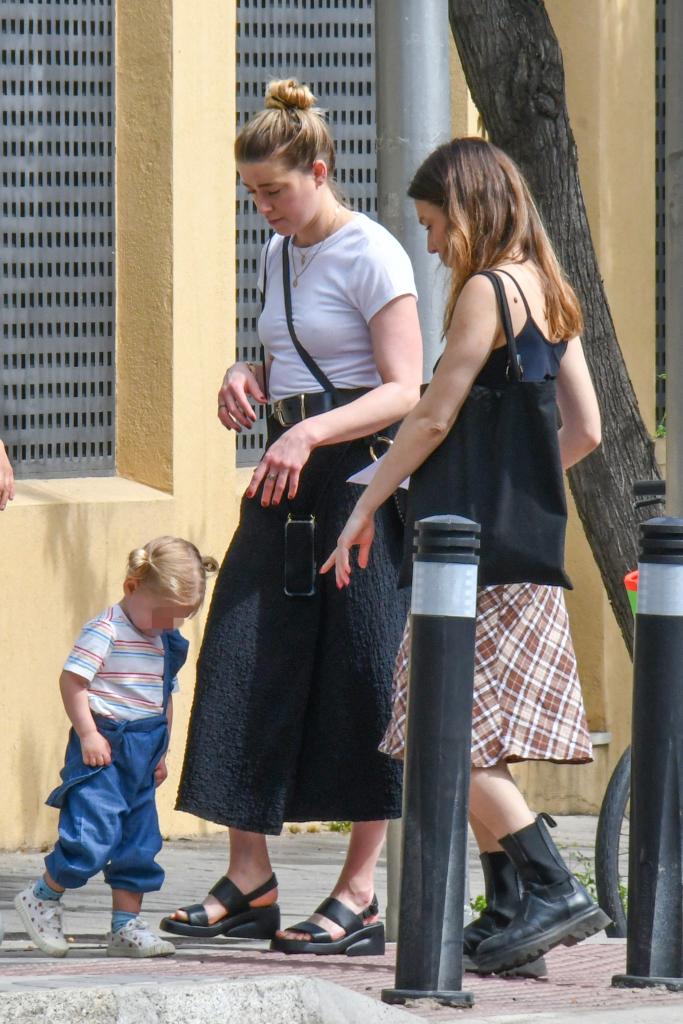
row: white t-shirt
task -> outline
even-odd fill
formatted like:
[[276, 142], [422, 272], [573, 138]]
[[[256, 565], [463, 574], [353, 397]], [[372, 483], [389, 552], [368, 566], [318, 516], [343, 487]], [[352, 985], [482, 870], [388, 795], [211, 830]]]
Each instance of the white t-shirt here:
[[[382, 382], [375, 363], [368, 323], [373, 316], [393, 299], [403, 295], [417, 295], [411, 262], [401, 244], [383, 227], [361, 213], [355, 216], [325, 240], [316, 253], [315, 246], [300, 251], [308, 253], [308, 263], [294, 288], [293, 283], [301, 267], [298, 250], [292, 255], [291, 241], [289, 254], [293, 320], [297, 338], [337, 388], [348, 389], [377, 386]], [[258, 322], [258, 333], [267, 355], [272, 358], [269, 374], [269, 398], [275, 400], [304, 392], [319, 392], [324, 389], [308, 370], [293, 345], [286, 322], [282, 273], [282, 236], [274, 234], [267, 252], [266, 302]], [[261, 259], [259, 286], [263, 288], [265, 247]]]
[[[144, 634], [138, 630], [117, 603], [85, 624], [63, 668], [87, 680], [89, 705], [92, 713], [119, 720], [137, 720], [159, 715], [163, 707], [164, 646], [161, 636]], [[177, 676], [172, 682], [171, 692], [179, 691]]]

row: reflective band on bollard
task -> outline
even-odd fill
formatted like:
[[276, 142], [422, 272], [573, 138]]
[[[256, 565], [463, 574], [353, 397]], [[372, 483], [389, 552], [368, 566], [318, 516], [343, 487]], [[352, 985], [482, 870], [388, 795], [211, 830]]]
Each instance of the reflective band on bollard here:
[[382, 1000], [391, 1004], [427, 997], [448, 1005], [473, 1005], [472, 993], [462, 991], [463, 913], [467, 852], [467, 833], [479, 535], [479, 525], [458, 516], [435, 516], [417, 523], [417, 552], [414, 563], [411, 614], [410, 684], [404, 774], [402, 871], [395, 988], [382, 990]]
[[635, 630], [629, 861], [629, 878], [626, 974], [614, 976], [611, 983], [617, 987], [645, 987], [663, 985], [675, 990], [683, 990], [683, 519], [657, 518], [642, 524], [639, 565], [638, 604]]

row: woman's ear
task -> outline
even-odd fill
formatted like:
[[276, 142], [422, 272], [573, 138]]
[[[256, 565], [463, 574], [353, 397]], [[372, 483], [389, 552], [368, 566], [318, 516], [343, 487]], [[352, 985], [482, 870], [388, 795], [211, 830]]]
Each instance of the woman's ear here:
[[123, 586], [124, 594], [129, 597], [137, 590], [139, 586], [141, 581], [139, 579], [132, 577], [127, 577], [124, 582]]
[[326, 162], [322, 159], [318, 158], [312, 163], [312, 170], [316, 186], [319, 187], [326, 184], [328, 176], [328, 170]]

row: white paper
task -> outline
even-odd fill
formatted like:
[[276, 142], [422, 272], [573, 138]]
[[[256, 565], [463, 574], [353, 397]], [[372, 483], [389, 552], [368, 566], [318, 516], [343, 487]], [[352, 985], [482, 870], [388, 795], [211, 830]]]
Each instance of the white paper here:
[[[381, 456], [378, 460], [371, 462], [368, 466], [357, 472], [348, 478], [346, 482], [367, 486], [373, 478], [382, 462], [385, 456]], [[409, 486], [409, 476], [399, 486], [407, 490]]]

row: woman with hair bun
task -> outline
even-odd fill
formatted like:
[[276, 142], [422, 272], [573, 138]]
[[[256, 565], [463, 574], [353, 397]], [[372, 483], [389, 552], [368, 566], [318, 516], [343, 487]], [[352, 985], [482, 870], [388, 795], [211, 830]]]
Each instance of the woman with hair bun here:
[[[226, 555], [214, 592], [202, 648], [178, 808], [230, 827], [228, 870], [203, 903], [176, 911], [162, 922], [164, 929], [180, 935], [273, 938], [273, 947], [286, 952], [382, 953], [385, 938], [374, 893], [374, 872], [389, 819], [401, 816], [401, 768], [376, 750], [390, 716], [391, 675], [409, 605], [397, 588], [403, 529], [392, 497], [378, 510], [374, 574], [352, 593], [341, 591], [314, 569], [335, 540], [360, 491], [346, 480], [369, 463], [379, 435], [388, 435], [418, 400], [422, 358], [414, 279], [407, 253], [383, 227], [346, 207], [334, 186], [335, 150], [325, 119], [308, 87], [291, 80], [270, 83], [264, 107], [241, 131], [234, 146], [240, 178], [274, 233], [262, 254], [259, 283], [264, 301], [258, 331], [266, 353], [262, 366], [238, 361], [228, 369], [218, 396], [218, 419], [227, 429], [241, 432], [257, 419], [251, 403], [269, 404], [267, 447], [243, 498], [239, 526]], [[277, 885], [269, 859], [266, 836], [279, 834], [284, 821], [322, 820], [353, 821], [347, 857], [331, 896], [308, 921], [275, 935]]]

